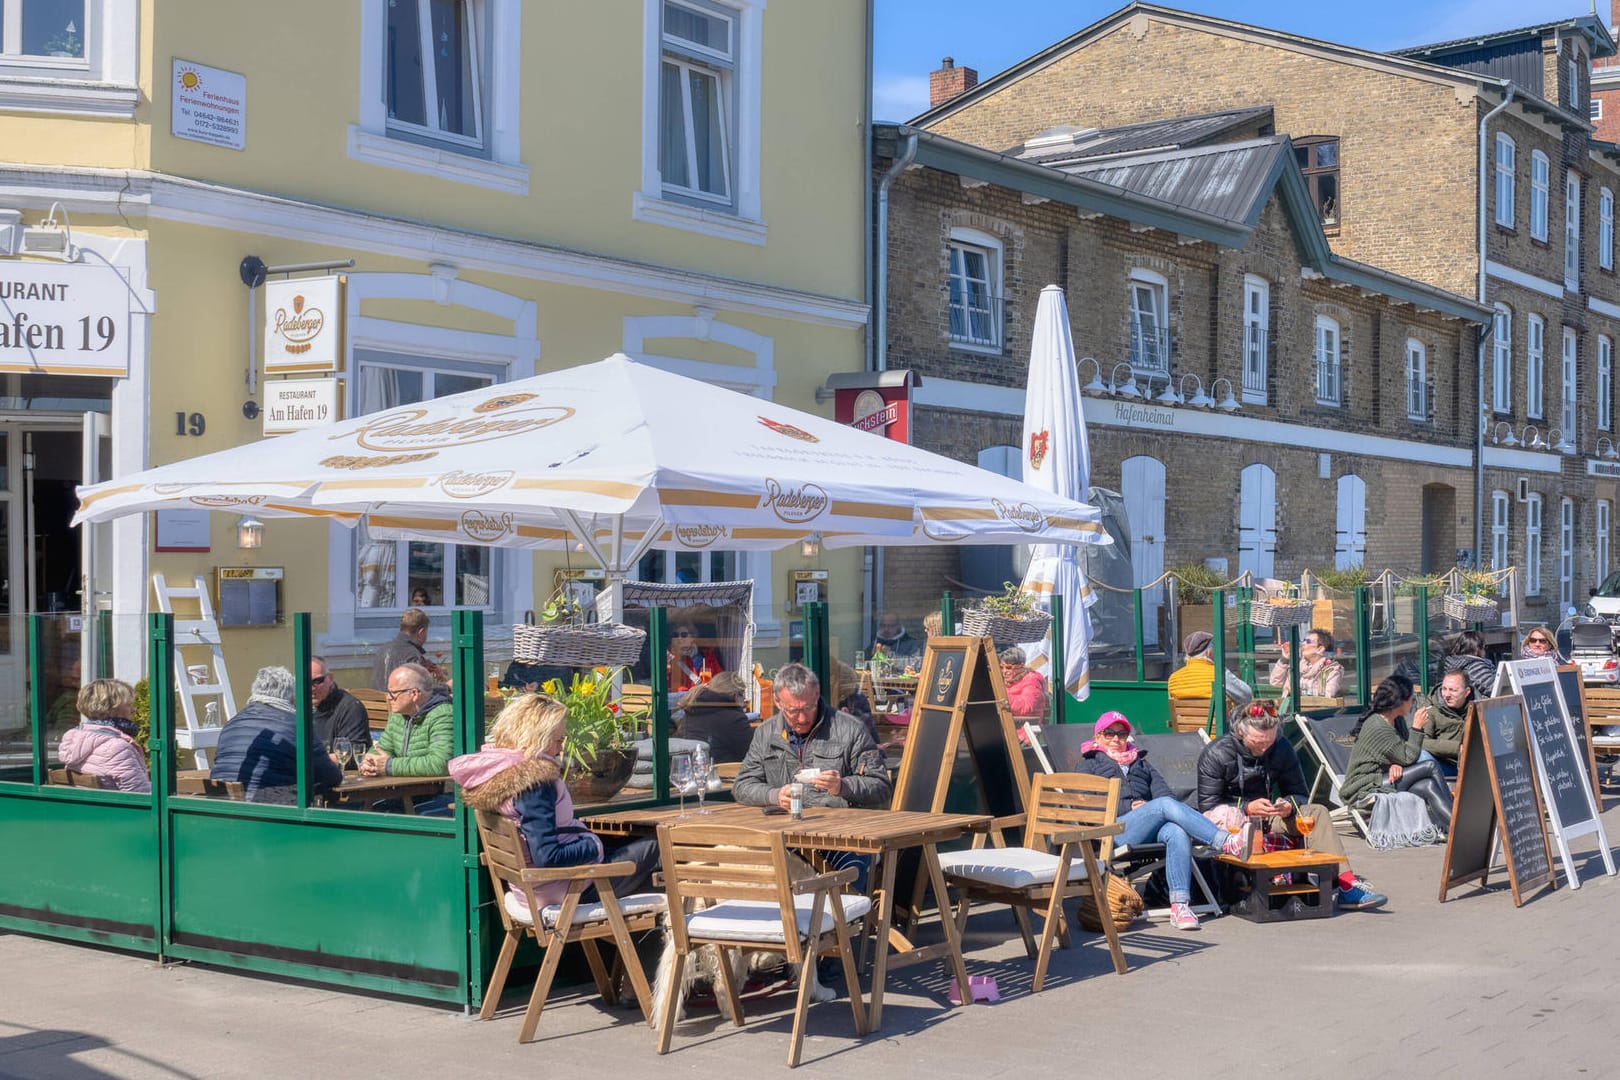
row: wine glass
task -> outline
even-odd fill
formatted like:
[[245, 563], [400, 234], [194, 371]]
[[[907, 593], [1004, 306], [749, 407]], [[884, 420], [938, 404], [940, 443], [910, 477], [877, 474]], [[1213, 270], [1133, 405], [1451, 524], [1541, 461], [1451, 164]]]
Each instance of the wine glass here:
[[353, 749], [350, 739], [344, 737], [335, 738], [332, 744], [332, 752], [337, 758], [337, 762], [340, 770], [348, 767], [352, 759]]
[[1302, 813], [1296, 815], [1296, 824], [1302, 836], [1309, 837], [1316, 826], [1316, 818], [1314, 814], [1309, 815]]
[[671, 755], [670, 762], [670, 774], [671, 782], [681, 796], [679, 817], [685, 818], [684, 799], [693, 786], [693, 762], [690, 754], [683, 753]]
[[691, 754], [691, 772], [699, 802], [697, 814], [701, 815], [709, 813], [704, 806], [712, 764], [708, 748], [701, 744]]

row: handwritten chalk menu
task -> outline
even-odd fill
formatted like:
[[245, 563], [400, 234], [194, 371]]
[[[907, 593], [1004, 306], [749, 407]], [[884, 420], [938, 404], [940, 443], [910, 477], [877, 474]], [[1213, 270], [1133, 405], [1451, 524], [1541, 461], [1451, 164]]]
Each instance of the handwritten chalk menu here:
[[1494, 849], [1493, 834], [1500, 833], [1515, 905], [1520, 906], [1531, 892], [1554, 883], [1550, 848], [1543, 826], [1543, 814], [1521, 698], [1511, 696], [1486, 699], [1470, 706], [1459, 757], [1459, 774], [1454, 798], [1452, 827], [1447, 836], [1439, 899], [1445, 902], [1449, 890], [1473, 881], [1486, 884]]
[[1587, 778], [1598, 804], [1597, 809], [1601, 812], [1602, 808], [1597, 783], [1597, 766], [1585, 702], [1584, 683], [1580, 667], [1572, 663], [1557, 666], [1557, 677], [1576, 740], [1578, 757], [1587, 769]]
[[1569, 887], [1580, 888], [1580, 882], [1569, 847], [1570, 840], [1589, 833], [1597, 833], [1607, 872], [1613, 876], [1615, 868], [1601, 823], [1588, 772], [1573, 726], [1555, 666], [1549, 657], [1513, 661], [1502, 666], [1522, 700], [1543, 799]]

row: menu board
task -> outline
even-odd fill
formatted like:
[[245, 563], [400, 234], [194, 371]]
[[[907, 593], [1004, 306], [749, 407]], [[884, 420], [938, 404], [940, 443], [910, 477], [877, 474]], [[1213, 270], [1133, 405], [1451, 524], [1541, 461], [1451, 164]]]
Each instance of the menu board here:
[[1557, 677], [1577, 744], [1578, 756], [1587, 769], [1587, 777], [1593, 793], [1597, 811], [1601, 812], [1601, 799], [1598, 795], [1598, 777], [1595, 753], [1590, 736], [1589, 723], [1586, 717], [1584, 682], [1579, 665], [1567, 664], [1558, 666]]
[[1485, 885], [1491, 865], [1494, 833], [1500, 834], [1515, 906], [1521, 905], [1530, 892], [1554, 883], [1550, 847], [1543, 825], [1543, 814], [1521, 698], [1513, 696], [1487, 699], [1471, 705], [1464, 732], [1451, 829], [1448, 834], [1439, 897], [1444, 902], [1450, 889], [1475, 880]]

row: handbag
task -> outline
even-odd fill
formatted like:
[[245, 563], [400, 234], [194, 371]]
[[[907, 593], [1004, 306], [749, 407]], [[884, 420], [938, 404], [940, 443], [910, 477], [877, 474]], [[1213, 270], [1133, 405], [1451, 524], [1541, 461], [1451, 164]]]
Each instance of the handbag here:
[[[1126, 929], [1144, 910], [1143, 900], [1125, 877], [1108, 872], [1104, 877], [1104, 902], [1108, 915], [1116, 929]], [[1077, 907], [1077, 920], [1081, 927], [1092, 932], [1101, 932], [1103, 928], [1095, 903], [1089, 891], [1080, 896]]]

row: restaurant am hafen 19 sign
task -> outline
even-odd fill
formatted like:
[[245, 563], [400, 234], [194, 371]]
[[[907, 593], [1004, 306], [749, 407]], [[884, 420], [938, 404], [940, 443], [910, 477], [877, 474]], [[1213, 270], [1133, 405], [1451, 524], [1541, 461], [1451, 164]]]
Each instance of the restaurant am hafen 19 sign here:
[[130, 359], [129, 333], [132, 292], [126, 280], [114, 267], [102, 263], [10, 262], [0, 272], [0, 371], [11, 373], [127, 377]]

